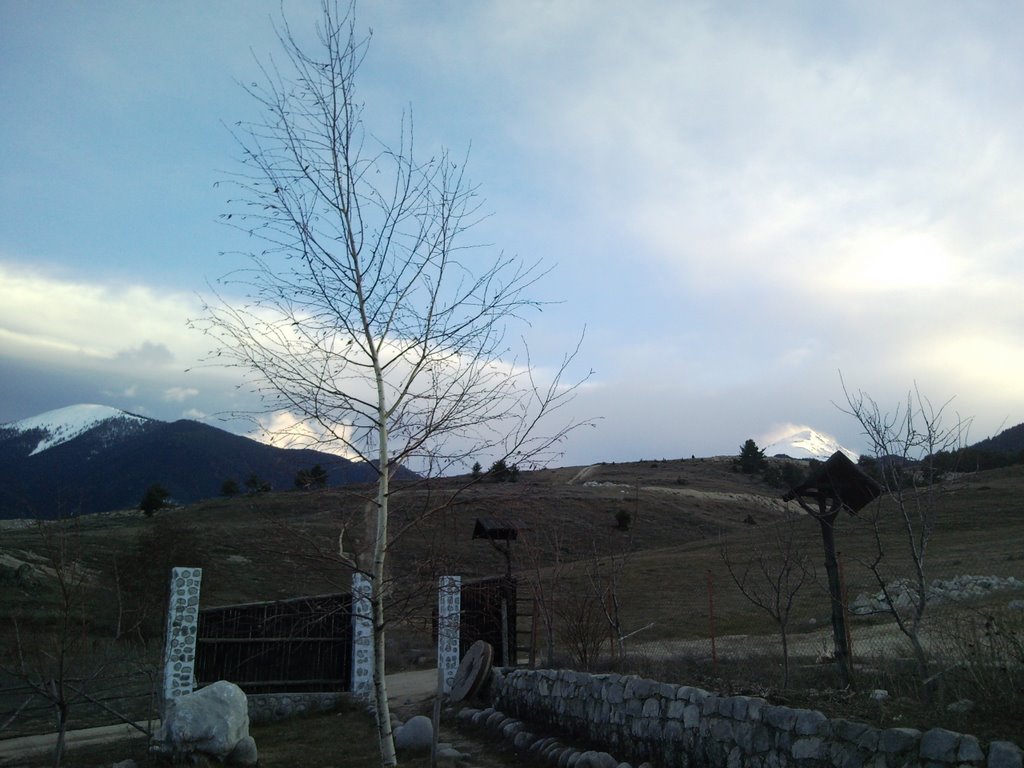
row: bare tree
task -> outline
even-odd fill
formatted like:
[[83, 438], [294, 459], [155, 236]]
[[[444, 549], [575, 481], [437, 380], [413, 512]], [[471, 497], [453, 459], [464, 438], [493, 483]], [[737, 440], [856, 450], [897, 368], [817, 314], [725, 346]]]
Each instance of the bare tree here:
[[566, 648], [575, 666], [583, 670], [590, 670], [600, 657], [601, 649], [608, 636], [608, 627], [600, 600], [595, 597], [587, 582], [575, 572], [573, 563], [559, 585], [558, 593], [552, 600], [552, 612], [557, 621], [560, 646]]
[[238, 124], [236, 136], [244, 158], [244, 170], [232, 180], [239, 192], [226, 219], [267, 246], [249, 255], [252, 267], [229, 276], [196, 325], [214, 338], [221, 361], [246, 371], [266, 406], [261, 415], [288, 413], [293, 423], [286, 436], [309, 439], [377, 468], [377, 484], [370, 505], [373, 527], [371, 552], [358, 565], [370, 575], [374, 638], [374, 694], [382, 764], [396, 764], [385, 682], [385, 564], [388, 550], [400, 530], [389, 531], [392, 479], [402, 466], [429, 476], [468, 465], [474, 455], [496, 455], [522, 467], [547, 456], [575, 424], [567, 424], [541, 437], [539, 423], [570, 400], [575, 387], [562, 381], [575, 351], [541, 382], [527, 353], [517, 357], [507, 339], [508, 326], [539, 305], [525, 295], [544, 271], [503, 254], [491, 259], [463, 243], [464, 233], [482, 218], [476, 189], [446, 150], [422, 162], [413, 153], [413, 121], [407, 115], [395, 146], [380, 145], [365, 129], [355, 81], [370, 41], [357, 33], [352, 8], [339, 9], [333, 0], [323, 0], [316, 50], [303, 49], [284, 20], [277, 31], [285, 60], [261, 63], [262, 81], [246, 89], [264, 111], [262, 121]]
[[591, 557], [585, 564], [587, 576], [593, 597], [598, 604], [612, 638], [612, 655], [621, 662], [625, 660], [627, 653], [627, 640], [655, 625], [653, 621], [637, 629], [627, 630], [623, 622], [621, 595], [622, 579], [627, 563], [627, 558], [631, 544], [631, 540], [623, 544], [621, 548], [603, 557], [598, 554], [596, 541], [594, 542]]
[[562, 524], [547, 525], [538, 531], [531, 531], [521, 539], [522, 547], [527, 565], [526, 578], [533, 596], [535, 609], [543, 626], [545, 638], [545, 662], [548, 667], [554, 666], [556, 631], [556, 620], [558, 613], [558, 603], [566, 561], [564, 555], [568, 550], [569, 539]]
[[721, 556], [730, 576], [742, 595], [751, 603], [766, 612], [775, 622], [779, 632], [783, 658], [783, 688], [788, 687], [790, 670], [787, 628], [791, 611], [797, 594], [813, 573], [808, 557], [799, 547], [795, 539], [795, 515], [788, 514], [784, 520], [773, 526], [768, 536], [758, 536], [751, 553], [752, 559], [741, 565], [734, 558], [723, 542]]
[[[876, 474], [884, 492], [871, 513], [857, 517], [871, 527], [874, 552], [864, 562], [879, 585], [886, 607], [912, 646], [918, 673], [928, 695], [931, 687], [928, 658], [920, 637], [928, 603], [927, 555], [936, 527], [937, 503], [942, 492], [943, 463], [940, 454], [956, 453], [965, 446], [971, 419], [948, 413], [951, 399], [937, 407], [914, 386], [904, 402], [891, 411], [883, 410], [871, 396], [862, 391], [850, 392], [843, 383], [846, 406], [839, 408], [857, 420], [872, 449]], [[909, 571], [901, 571], [888, 551], [885, 530], [894, 522], [906, 545], [904, 554], [909, 558]], [[910, 588], [897, 591], [900, 584]]]
[[14, 620], [14, 658], [8, 663], [0, 662], [0, 671], [22, 682], [54, 708], [57, 733], [53, 754], [53, 765], [59, 768], [63, 757], [67, 727], [73, 705], [83, 699], [82, 691], [87, 681], [98, 673], [94, 668], [90, 674], [83, 673], [83, 663], [88, 656], [89, 624], [86, 612], [85, 590], [88, 574], [81, 555], [81, 546], [77, 518], [35, 522], [40, 538], [40, 551], [45, 559], [43, 576], [48, 581], [52, 578], [56, 599], [52, 626], [27, 632]]

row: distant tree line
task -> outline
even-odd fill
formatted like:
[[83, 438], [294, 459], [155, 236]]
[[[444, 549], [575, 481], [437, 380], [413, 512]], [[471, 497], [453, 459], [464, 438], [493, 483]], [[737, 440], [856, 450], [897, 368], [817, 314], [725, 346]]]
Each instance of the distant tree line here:
[[929, 467], [928, 477], [935, 482], [943, 481], [950, 473], [965, 472], [977, 472], [1024, 464], [1024, 450], [1003, 451], [967, 447], [954, 451], [941, 451], [917, 461], [910, 461], [894, 456], [877, 457], [862, 455], [857, 462], [863, 471], [877, 480], [881, 478], [884, 471], [892, 482], [908, 485], [916, 478], [919, 485], [921, 481], [919, 466], [927, 463]]
[[[310, 469], [299, 469], [294, 478], [294, 485], [297, 489], [304, 490], [322, 489], [328, 485], [328, 474], [325, 468], [320, 464], [315, 464]], [[255, 494], [269, 492], [272, 488], [272, 484], [253, 472], [245, 479], [244, 486], [248, 493]], [[242, 489], [238, 482], [232, 478], [227, 478], [221, 486], [221, 494], [229, 498], [239, 494]]]
[[475, 462], [472, 467], [471, 474], [474, 480], [480, 480], [485, 477], [492, 482], [517, 482], [520, 470], [518, 466], [514, 464], [510, 465], [503, 459], [498, 459], [493, 463], [485, 475], [479, 462]]

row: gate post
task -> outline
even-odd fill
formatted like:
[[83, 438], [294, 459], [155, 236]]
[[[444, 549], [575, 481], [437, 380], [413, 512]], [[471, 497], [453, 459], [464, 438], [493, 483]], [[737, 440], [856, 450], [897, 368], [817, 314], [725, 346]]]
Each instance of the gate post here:
[[169, 603], [163, 661], [163, 703], [178, 697], [192, 692], [195, 667], [195, 654], [202, 569], [177, 567], [171, 569]]
[[461, 600], [461, 576], [442, 576], [439, 580], [438, 603], [438, 618], [437, 661], [442, 683], [442, 694], [450, 692], [460, 661], [460, 622]]
[[373, 626], [370, 600], [372, 587], [370, 580], [365, 574], [354, 572], [352, 576], [351, 596], [352, 600], [352, 664], [351, 685], [352, 693], [358, 697], [370, 699], [373, 685]]

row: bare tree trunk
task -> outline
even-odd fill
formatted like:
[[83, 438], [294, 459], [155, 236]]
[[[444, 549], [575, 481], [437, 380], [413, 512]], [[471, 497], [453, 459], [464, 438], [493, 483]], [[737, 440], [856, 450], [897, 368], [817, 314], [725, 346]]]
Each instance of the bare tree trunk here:
[[371, 603], [373, 631], [374, 668], [373, 672], [376, 715], [381, 762], [385, 766], [397, 765], [397, 761], [386, 684], [386, 647], [384, 605], [385, 563], [388, 540], [390, 473], [388, 447], [388, 437], [384, 404], [383, 377], [378, 368], [377, 380], [380, 417], [378, 428], [379, 449], [378, 456], [378, 484], [376, 529], [372, 575]]
[[50, 681], [50, 687], [55, 705], [58, 730], [53, 756], [53, 764], [54, 768], [60, 768], [65, 747], [65, 743], [69, 711], [69, 707], [65, 696], [63, 692], [58, 692], [58, 684], [54, 681]]

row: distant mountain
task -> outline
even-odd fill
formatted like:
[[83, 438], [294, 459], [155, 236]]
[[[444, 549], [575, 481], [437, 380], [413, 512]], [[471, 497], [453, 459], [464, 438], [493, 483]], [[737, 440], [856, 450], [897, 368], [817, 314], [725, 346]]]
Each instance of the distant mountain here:
[[793, 431], [775, 440], [763, 448], [765, 456], [769, 457], [782, 456], [798, 459], [813, 459], [825, 460], [837, 451], [841, 451], [854, 461], [858, 460], [858, 454], [844, 447], [832, 436], [805, 426], [794, 427]]
[[225, 480], [232, 479], [244, 488], [245, 480], [254, 474], [276, 489], [292, 489], [297, 472], [320, 464], [327, 472], [329, 486], [375, 480], [374, 467], [320, 451], [280, 449], [191, 420], [165, 422], [98, 405], [78, 405], [53, 411], [16, 422], [0, 425], [0, 519], [22, 517], [46, 518], [136, 507], [148, 487], [157, 482], [166, 488], [175, 502], [186, 503], [219, 495]]
[[1010, 454], [1019, 454], [1024, 451], [1024, 424], [1019, 424], [1013, 427], [1008, 428], [996, 435], [980, 441], [970, 446], [973, 450]]

